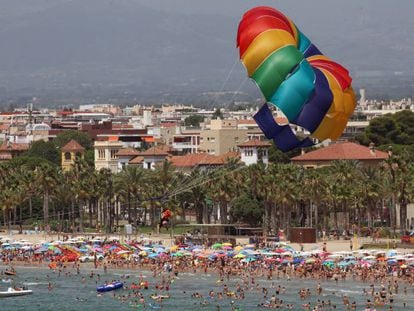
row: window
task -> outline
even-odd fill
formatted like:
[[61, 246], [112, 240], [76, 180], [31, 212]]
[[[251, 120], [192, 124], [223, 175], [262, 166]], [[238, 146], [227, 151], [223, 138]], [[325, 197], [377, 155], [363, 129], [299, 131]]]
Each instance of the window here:
[[98, 159], [105, 159], [105, 150], [103, 149], [98, 149]]
[[110, 156], [111, 154], [111, 159], [117, 159], [117, 155], [115, 155], [119, 152], [118, 151], [117, 149], [113, 149], [112, 151], [111, 149]]
[[253, 150], [249, 148], [247, 150], [246, 148], [244, 152], [245, 156], [253, 156]]
[[69, 152], [65, 152], [64, 156], [65, 160], [66, 161], [70, 161], [71, 159], [71, 153]]
[[77, 160], [81, 159], [82, 155], [80, 152], [76, 152], [76, 156], [75, 154]]

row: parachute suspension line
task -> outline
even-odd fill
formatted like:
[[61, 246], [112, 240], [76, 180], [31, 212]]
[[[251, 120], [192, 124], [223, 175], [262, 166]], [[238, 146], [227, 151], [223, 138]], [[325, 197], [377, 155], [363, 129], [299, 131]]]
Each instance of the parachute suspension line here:
[[[209, 106], [213, 107], [217, 102], [218, 100], [219, 94], [223, 91], [236, 67], [236, 66], [239, 62], [239, 60], [236, 56], [235, 59], [225, 79], [221, 85], [219, 90], [214, 98], [212, 103]], [[231, 99], [227, 105], [225, 105], [225, 108], [228, 108], [229, 103], [231, 103], [235, 96], [240, 90], [242, 86], [247, 81], [242, 81], [237, 90], [233, 95]], [[179, 183], [175, 188], [176, 191], [183, 187], [185, 187], [188, 183], [183, 180], [183, 182]], [[175, 174], [175, 175], [171, 182], [172, 184], [178, 178], [178, 174]], [[191, 175], [196, 168], [197, 167], [193, 167], [187, 175]], [[207, 158], [208, 154], [209, 153], [206, 153], [202, 160], [203, 161]], [[237, 48], [233, 51], [237, 52]], [[189, 159], [188, 158], [187, 162], [191, 160]]]
[[[246, 77], [241, 82], [229, 101], [229, 102], [223, 107], [227, 109], [228, 107], [234, 99], [238, 94], [244, 85], [249, 79], [250, 78]], [[197, 186], [197, 185], [187, 190], [183, 190], [189, 186], [191, 186], [191, 181], [189, 182], [185, 182], [185, 181], [176, 186], [175, 193], [181, 193], [190, 190], [195, 187]], [[194, 167], [190, 170], [189, 174], [190, 176], [192, 172], [195, 171], [196, 167]], [[208, 154], [209, 153], [206, 153], [202, 160], [204, 160], [207, 158]], [[234, 170], [235, 169], [228, 171], [230, 172]], [[235, 66], [233, 66], [232, 70], [233, 70]], [[237, 59], [235, 63], [236, 65], [237, 61]], [[228, 78], [230, 75], [229, 73]], [[200, 185], [203, 184], [202, 182]], [[176, 177], [178, 176], [177, 174]]]
[[211, 104], [212, 107], [217, 103], [219, 95], [224, 89], [228, 82], [236, 66], [239, 61], [236, 57], [235, 60], [231, 68], [222, 84], [215, 97], [214, 98], [213, 102]]

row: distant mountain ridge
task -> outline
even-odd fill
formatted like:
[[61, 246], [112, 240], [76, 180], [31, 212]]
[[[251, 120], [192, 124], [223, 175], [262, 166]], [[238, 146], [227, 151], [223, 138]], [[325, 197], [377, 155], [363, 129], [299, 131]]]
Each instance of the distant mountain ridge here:
[[[186, 9], [180, 12], [179, 8], [170, 9], [167, 1], [121, 0], [0, 0], [0, 101], [6, 101], [19, 96], [35, 96], [47, 99], [68, 98], [83, 98], [87, 101], [95, 101], [116, 99], [152, 101], [209, 101], [201, 94], [220, 90], [230, 68], [234, 69], [224, 89], [232, 91], [241, 90], [243, 94], [237, 96], [236, 100], [261, 98], [252, 83], [242, 84], [246, 79], [244, 70], [237, 60], [238, 56], [235, 49], [235, 36], [239, 19], [244, 10], [254, 5], [254, 1], [236, 6], [233, 12], [229, 4], [241, 3], [229, 0], [222, 4], [216, 0], [209, 1], [219, 14], [212, 12], [204, 13], [202, 5], [198, 10], [196, 1], [175, 0]], [[351, 0], [351, 6], [358, 8], [354, 16], [341, 16], [341, 10], [347, 10], [346, 5], [339, 1], [334, 5], [322, 0], [316, 0], [309, 5], [306, 1], [302, 10], [295, 10], [295, 3], [281, 5], [297, 24], [326, 54], [342, 63], [351, 70], [356, 87], [366, 87], [369, 95], [375, 93], [379, 96], [407, 96], [413, 94], [414, 44], [412, 32], [414, 25], [413, 19], [405, 20], [410, 15], [404, 10], [397, 12], [385, 1], [364, 1], [361, 5]], [[377, 8], [368, 6], [365, 2], [387, 4], [391, 11], [387, 18], [381, 17], [379, 21]], [[331, 14], [315, 11], [314, 20], [325, 18], [325, 22], [316, 23], [305, 13], [313, 11], [312, 6], [327, 5]], [[393, 20], [398, 14], [405, 19], [399, 30]], [[391, 36], [387, 37], [380, 23], [388, 23]], [[338, 29], [333, 29], [328, 26], [336, 23]], [[194, 9], [184, 5], [193, 3]]]

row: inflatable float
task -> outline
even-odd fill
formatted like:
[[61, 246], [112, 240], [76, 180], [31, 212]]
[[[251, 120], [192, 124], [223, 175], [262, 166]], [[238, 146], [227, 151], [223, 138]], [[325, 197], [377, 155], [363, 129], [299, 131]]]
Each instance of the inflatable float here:
[[102, 285], [98, 287], [97, 288], [97, 292], [102, 293], [102, 292], [106, 292], [122, 288], [123, 287], [123, 283], [121, 282], [113, 282], [113, 283]]

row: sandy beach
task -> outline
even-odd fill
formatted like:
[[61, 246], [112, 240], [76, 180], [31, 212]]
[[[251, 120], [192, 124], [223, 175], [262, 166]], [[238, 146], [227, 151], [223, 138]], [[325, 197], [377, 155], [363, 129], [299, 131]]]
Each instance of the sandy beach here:
[[[149, 234], [127, 236], [120, 234], [111, 234], [107, 235], [100, 233], [94, 233], [82, 234], [68, 234], [69, 238], [83, 237], [92, 239], [94, 237], [99, 237], [103, 239], [108, 238], [109, 240], [114, 237], [115, 237], [121, 241], [126, 241], [135, 239], [139, 241], [142, 237], [148, 241], [157, 242], [161, 241], [164, 246], [170, 247], [174, 245], [175, 237], [173, 237], [169, 234], [147, 235]], [[396, 240], [392, 239], [377, 239], [374, 243], [371, 237], [352, 238], [353, 250], [358, 250], [363, 244], [378, 244], [378, 248], [395, 249], [402, 253], [412, 253], [414, 249], [409, 247], [409, 245], [403, 245]], [[310, 251], [323, 248], [325, 242], [326, 244], [326, 250], [330, 252], [346, 251], [350, 251], [350, 240], [328, 240], [323, 241], [321, 240], [316, 243], [303, 243], [302, 245], [304, 251]], [[14, 241], [26, 240], [35, 244], [43, 241], [50, 242], [64, 239], [62, 234], [45, 234], [41, 233], [25, 234], [8, 234], [4, 233], [0, 233], [0, 237], [7, 237]], [[236, 244], [244, 245], [249, 243], [249, 238], [242, 236], [236, 238]], [[290, 243], [290, 241], [285, 241], [296, 250], [301, 250], [301, 245], [298, 243]], [[223, 238], [222, 242], [226, 242]], [[397, 247], [393, 246], [397, 243]]]

